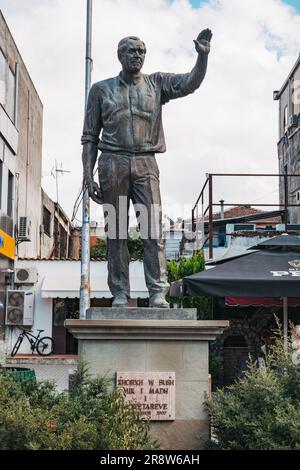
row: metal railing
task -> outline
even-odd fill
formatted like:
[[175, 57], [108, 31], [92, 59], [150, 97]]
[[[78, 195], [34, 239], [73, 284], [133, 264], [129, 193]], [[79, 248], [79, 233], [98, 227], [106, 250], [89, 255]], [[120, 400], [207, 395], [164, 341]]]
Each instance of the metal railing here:
[[[274, 207], [283, 208], [269, 214], [271, 216], [278, 215], [282, 217], [282, 222], [285, 226], [285, 231], [287, 231], [288, 219], [288, 211], [290, 207], [296, 207], [300, 208], [299, 204], [290, 204], [288, 201], [288, 182], [289, 178], [293, 178], [300, 177], [300, 174], [266, 174], [225, 173], [214, 173], [212, 174], [207, 174], [205, 182], [192, 210], [192, 230], [195, 234], [196, 246], [198, 248], [202, 248], [208, 240], [209, 246], [209, 258], [213, 258], [213, 228], [214, 224], [213, 219], [213, 208], [217, 206], [230, 207], [242, 207], [249, 206], [249, 203], [234, 202], [232, 203], [215, 203], [213, 199], [214, 178], [221, 177], [272, 177], [283, 178], [283, 195], [284, 202], [272, 203], [258, 203], [252, 204], [256, 207]], [[203, 225], [202, 242], [200, 247], [199, 245], [199, 223], [200, 219]], [[208, 234], [206, 238], [205, 237], [204, 225], [207, 212], [208, 214], [206, 221], [208, 224]], [[208, 202], [207, 207], [205, 201], [206, 189], [208, 192]], [[199, 215], [199, 204], [201, 207], [201, 218]], [[259, 213], [255, 214], [255, 219], [259, 218]], [[253, 219], [254, 215], [249, 215]]]

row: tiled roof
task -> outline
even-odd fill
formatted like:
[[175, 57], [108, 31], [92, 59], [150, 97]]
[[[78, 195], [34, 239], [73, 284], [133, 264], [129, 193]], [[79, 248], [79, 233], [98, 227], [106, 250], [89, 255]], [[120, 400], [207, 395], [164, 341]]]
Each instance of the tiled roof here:
[[[264, 211], [257, 209], [254, 208], [250, 206], [237, 206], [224, 210], [224, 218], [227, 219], [242, 217], [258, 214], [260, 214], [264, 213]], [[280, 223], [280, 217], [272, 217], [268, 218], [267, 215], [267, 211], [266, 214], [266, 218], [262, 219], [259, 220], [260, 223], [268, 222], [269, 223], [273, 222], [274, 223]], [[213, 213], [213, 219], [216, 220], [220, 220], [221, 218], [221, 212], [215, 212], [217, 213]], [[209, 215], [205, 216], [205, 220], [208, 220], [208, 216]], [[252, 221], [254, 220], [253, 218]]]
[[[226, 210], [224, 210], [224, 218], [232, 218], [244, 216], [257, 214], [263, 212], [260, 210], [256, 209], [249, 206], [236, 206], [238, 207], [233, 207]], [[221, 217], [221, 212], [218, 212], [213, 214], [213, 219], [220, 219]]]

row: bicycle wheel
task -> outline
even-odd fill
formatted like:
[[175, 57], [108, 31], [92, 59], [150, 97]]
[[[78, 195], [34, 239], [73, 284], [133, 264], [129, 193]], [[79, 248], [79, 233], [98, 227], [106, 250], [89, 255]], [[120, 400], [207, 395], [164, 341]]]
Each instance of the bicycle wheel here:
[[21, 345], [24, 338], [22, 337], [24, 336], [19, 336], [11, 352], [11, 357], [14, 357], [17, 353]]
[[36, 346], [36, 349], [39, 355], [46, 356], [47, 356], [53, 353], [54, 349], [54, 342], [52, 338], [48, 337], [42, 337], [38, 342]]

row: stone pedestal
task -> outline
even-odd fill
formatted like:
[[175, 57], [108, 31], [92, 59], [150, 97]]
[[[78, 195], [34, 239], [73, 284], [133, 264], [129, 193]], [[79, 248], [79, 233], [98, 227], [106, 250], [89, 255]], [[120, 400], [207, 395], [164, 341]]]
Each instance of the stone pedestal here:
[[196, 321], [196, 309], [104, 308], [93, 308], [88, 311], [87, 320], [65, 320], [66, 327], [79, 341], [79, 355], [89, 363], [91, 373], [107, 376], [115, 386], [117, 372], [145, 373], [162, 372], [175, 373], [175, 421], [151, 421], [151, 435], [158, 440], [164, 449], [197, 449], [201, 447], [201, 442], [208, 437], [209, 427], [208, 417], [203, 407], [204, 394], [209, 391], [208, 368], [208, 342], [215, 339], [228, 325], [228, 321]]

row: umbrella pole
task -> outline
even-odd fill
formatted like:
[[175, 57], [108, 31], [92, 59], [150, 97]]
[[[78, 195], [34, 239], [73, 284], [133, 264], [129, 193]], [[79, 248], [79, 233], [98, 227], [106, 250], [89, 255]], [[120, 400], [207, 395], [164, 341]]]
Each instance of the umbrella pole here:
[[289, 298], [285, 297], [283, 299], [283, 326], [284, 344], [284, 350], [286, 354], [288, 350], [288, 299]]

